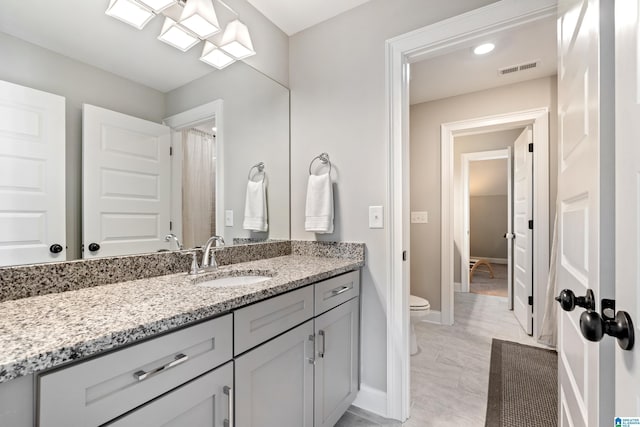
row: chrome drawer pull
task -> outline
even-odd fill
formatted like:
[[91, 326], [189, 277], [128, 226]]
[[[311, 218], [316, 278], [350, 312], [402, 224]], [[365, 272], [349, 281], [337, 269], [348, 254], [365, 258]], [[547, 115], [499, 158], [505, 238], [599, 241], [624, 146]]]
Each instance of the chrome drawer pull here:
[[351, 289], [351, 287], [347, 286], [342, 286], [341, 288], [337, 288], [332, 290], [332, 295], [335, 296], [339, 295]]
[[228, 395], [228, 419], [225, 419], [223, 422], [224, 427], [234, 427], [234, 401], [233, 388], [224, 385], [223, 390], [224, 394]]
[[150, 371], [146, 372], [142, 370], [138, 371], [134, 373], [134, 377], [139, 381], [141, 381], [153, 376], [187, 361], [189, 356], [183, 354], [176, 355], [174, 360], [164, 365]]
[[325, 335], [325, 331], [321, 330], [319, 330], [318, 335], [322, 337], [322, 344], [321, 348], [322, 348], [318, 355], [320, 358], [324, 358], [325, 352], [325, 343], [326, 339]]

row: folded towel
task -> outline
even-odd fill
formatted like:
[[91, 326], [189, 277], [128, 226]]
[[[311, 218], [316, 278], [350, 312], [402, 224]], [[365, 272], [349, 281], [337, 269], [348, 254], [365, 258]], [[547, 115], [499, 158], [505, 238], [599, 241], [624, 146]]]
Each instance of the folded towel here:
[[334, 212], [332, 182], [329, 173], [321, 175], [310, 175], [308, 180], [306, 204], [306, 209], [305, 230], [320, 233], [333, 233], [334, 227]]
[[265, 179], [260, 180], [262, 181], [257, 182], [249, 180], [247, 184], [247, 188], [245, 202], [245, 207], [243, 228], [247, 230], [266, 232], [268, 229], [268, 222]]

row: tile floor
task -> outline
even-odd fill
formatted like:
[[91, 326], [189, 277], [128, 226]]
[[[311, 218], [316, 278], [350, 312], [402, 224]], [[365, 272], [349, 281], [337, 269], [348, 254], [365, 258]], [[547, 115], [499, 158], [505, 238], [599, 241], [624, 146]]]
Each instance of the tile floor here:
[[411, 418], [403, 424], [391, 420], [387, 420], [353, 407], [339, 420], [335, 427], [444, 427], [449, 426], [484, 427], [485, 417], [491, 343], [492, 337], [536, 346], [535, 340], [524, 332], [511, 312], [507, 310], [506, 298], [468, 293], [455, 293], [455, 325], [445, 326], [423, 322], [415, 327], [421, 352], [411, 358]]

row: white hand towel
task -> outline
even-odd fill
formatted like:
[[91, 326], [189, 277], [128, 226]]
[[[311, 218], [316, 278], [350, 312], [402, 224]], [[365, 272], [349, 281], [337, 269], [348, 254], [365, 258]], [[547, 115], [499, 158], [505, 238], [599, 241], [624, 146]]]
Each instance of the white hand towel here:
[[305, 230], [320, 233], [333, 233], [334, 227], [334, 209], [332, 183], [329, 173], [320, 175], [310, 175], [308, 182], [306, 204], [306, 209]]
[[268, 221], [265, 180], [264, 179], [259, 182], [249, 180], [247, 186], [244, 217], [243, 228], [247, 230], [266, 232], [268, 229]]

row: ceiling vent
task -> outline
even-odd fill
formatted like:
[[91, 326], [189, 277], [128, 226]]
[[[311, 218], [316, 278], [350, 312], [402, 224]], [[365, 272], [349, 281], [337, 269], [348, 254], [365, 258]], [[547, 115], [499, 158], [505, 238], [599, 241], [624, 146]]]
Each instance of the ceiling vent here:
[[521, 64], [506, 67], [498, 69], [498, 75], [505, 75], [536, 68], [539, 66], [539, 61], [532, 61], [534, 62], [529, 62]]

